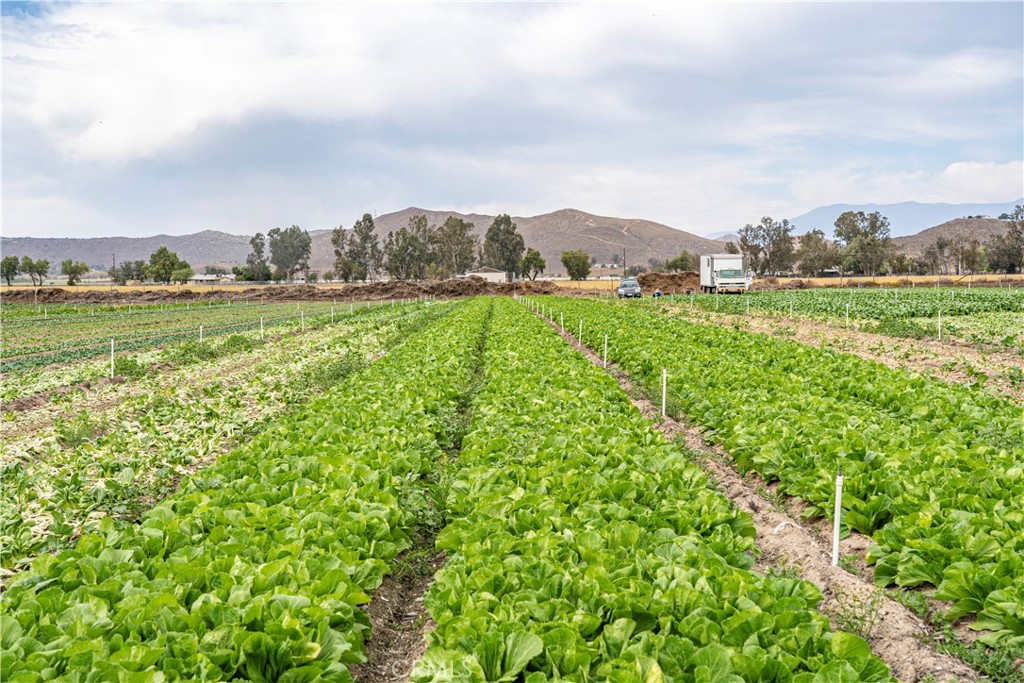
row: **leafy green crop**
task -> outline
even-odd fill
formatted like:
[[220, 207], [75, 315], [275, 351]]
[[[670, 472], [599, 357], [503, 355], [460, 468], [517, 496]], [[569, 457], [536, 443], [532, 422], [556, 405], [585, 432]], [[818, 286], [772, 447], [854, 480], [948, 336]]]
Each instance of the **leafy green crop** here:
[[655, 395], [660, 395], [662, 368], [667, 368], [669, 398], [692, 422], [714, 430], [709, 438], [725, 446], [742, 470], [755, 470], [768, 480], [779, 480], [781, 491], [808, 501], [810, 514], [832, 515], [835, 471], [841, 466], [845, 476], [843, 507], [846, 528], [872, 534], [875, 542], [868, 555], [878, 583], [905, 586], [931, 585], [954, 604], [952, 615], [978, 613], [978, 627], [994, 631], [982, 637], [986, 643], [1020, 643], [1024, 636], [1024, 581], [1024, 412], [1017, 406], [969, 388], [942, 383], [857, 358], [764, 335], [693, 324], [659, 315], [652, 309], [585, 301], [545, 300], [569, 321], [585, 318], [585, 342], [609, 337], [609, 358]]
[[427, 652], [414, 671], [413, 681], [594, 681], [889, 681], [888, 670], [856, 635], [829, 632], [827, 620], [814, 609], [821, 596], [813, 585], [789, 578], [765, 577], [750, 572], [754, 530], [750, 518], [709, 487], [705, 475], [656, 432], [609, 377], [592, 366], [523, 308], [499, 299], [488, 337], [482, 386], [473, 405], [473, 421], [464, 439], [447, 505], [451, 522], [436, 539], [449, 558], [425, 601], [437, 624]]
[[0, 600], [3, 651], [0, 660], [5, 682], [41, 681], [60, 676], [68, 680], [232, 680], [299, 682], [351, 680], [345, 664], [360, 660], [369, 618], [357, 606], [366, 602], [397, 554], [410, 544], [405, 528], [413, 521], [396, 494], [421, 480], [443, 454], [437, 435], [445, 429], [436, 415], [456, 400], [471, 374], [487, 302], [474, 302], [456, 308], [354, 377], [349, 382], [270, 426], [259, 436], [184, 483], [182, 492], [151, 509], [137, 526], [118, 527], [108, 519], [69, 550], [36, 558], [31, 569], [13, 578]]

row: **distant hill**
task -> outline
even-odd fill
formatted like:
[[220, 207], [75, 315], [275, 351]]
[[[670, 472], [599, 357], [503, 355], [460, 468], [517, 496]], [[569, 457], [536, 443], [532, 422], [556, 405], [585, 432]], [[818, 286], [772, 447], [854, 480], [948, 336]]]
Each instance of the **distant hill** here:
[[208, 264], [244, 263], [247, 255], [250, 251], [249, 236], [234, 235], [212, 230], [206, 230], [196, 233], [178, 236], [162, 235], [140, 238], [118, 237], [94, 238], [52, 238], [0, 237], [0, 251], [5, 255], [28, 256], [34, 259], [48, 259], [51, 264], [51, 272], [59, 272], [61, 260], [70, 258], [76, 261], [84, 261], [96, 270], [108, 270], [114, 257], [119, 264], [125, 261], [142, 260], [147, 261], [152, 253], [161, 246], [165, 246], [197, 269]]
[[[547, 262], [549, 273], [564, 272], [560, 259], [563, 251], [582, 248], [601, 262], [609, 262], [614, 254], [621, 256], [625, 248], [627, 265], [645, 264], [652, 258], [667, 260], [686, 250], [696, 254], [723, 250], [725, 244], [647, 220], [603, 217], [572, 209], [564, 209], [539, 216], [513, 218], [527, 245], [539, 250]], [[205, 230], [194, 234], [178, 236], [163, 235], [141, 238], [116, 237], [102, 238], [50, 238], [0, 237], [0, 253], [50, 260], [52, 272], [57, 272], [61, 261], [69, 258], [87, 263], [98, 271], [109, 268], [113, 255], [119, 263], [128, 260], [146, 260], [159, 246], [165, 246], [190, 263], [198, 273], [206, 265], [243, 264], [250, 251], [249, 236]], [[382, 244], [390, 232], [406, 226], [413, 215], [424, 214], [431, 225], [441, 225], [448, 216], [453, 215], [474, 224], [474, 232], [482, 238], [496, 216], [410, 208], [375, 217], [376, 231]], [[334, 258], [330, 229], [309, 230], [312, 239], [310, 265], [313, 271], [333, 270]]]
[[934, 243], [938, 238], [943, 237], [948, 239], [961, 235], [969, 235], [983, 243], [995, 236], [1003, 234], [1008, 230], [1008, 222], [990, 218], [974, 219], [965, 219], [961, 218], [945, 222], [922, 231], [914, 235], [894, 238], [901, 251], [912, 257], [918, 257], [923, 253], [924, 249]]
[[895, 204], [866, 204], [860, 205], [838, 204], [818, 208], [789, 220], [796, 226], [796, 233], [803, 234], [817, 228], [823, 230], [831, 238], [836, 218], [846, 211], [863, 211], [867, 213], [877, 211], [889, 219], [892, 237], [908, 236], [952, 220], [972, 216], [985, 216], [995, 218], [1004, 213], [1012, 213], [1015, 205], [1024, 203], [1024, 198], [1009, 202], [978, 204], [953, 204], [906, 202]]
[[[663, 260], [674, 257], [684, 250], [694, 253], [708, 253], [722, 250], [725, 244], [647, 220], [603, 217], [572, 209], [561, 210], [532, 217], [512, 217], [527, 246], [537, 249], [546, 261], [548, 273], [564, 273], [560, 258], [563, 251], [582, 248], [601, 262], [609, 262], [614, 254], [621, 256], [625, 247], [627, 265], [645, 264], [652, 258]], [[406, 226], [414, 215], [423, 214], [431, 225], [441, 225], [449, 215], [474, 223], [474, 232], [482, 238], [496, 216], [410, 208], [382, 215], [374, 219], [376, 230], [382, 243], [390, 232]], [[333, 267], [333, 255], [329, 233], [313, 236], [311, 268], [324, 271]]]

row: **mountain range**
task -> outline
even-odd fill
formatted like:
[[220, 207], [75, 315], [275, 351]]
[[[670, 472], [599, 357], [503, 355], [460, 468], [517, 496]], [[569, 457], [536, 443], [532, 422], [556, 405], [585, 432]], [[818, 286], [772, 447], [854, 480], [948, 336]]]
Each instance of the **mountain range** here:
[[[663, 260], [677, 256], [683, 249], [697, 254], [723, 250], [725, 244], [650, 221], [599, 216], [572, 209], [565, 209], [530, 217], [512, 217], [527, 246], [537, 249], [546, 261], [548, 273], [564, 272], [560, 259], [562, 251], [581, 248], [602, 262], [610, 262], [614, 254], [622, 257], [624, 249], [627, 264], [646, 264], [651, 257]], [[143, 238], [112, 237], [108, 238], [46, 238], [0, 237], [1, 253], [49, 260], [54, 270], [64, 258], [84, 261], [97, 270], [107, 270], [113, 258], [119, 263], [128, 260], [148, 260], [150, 254], [160, 246], [165, 246], [192, 265], [197, 272], [205, 265], [227, 266], [243, 263], [250, 250], [249, 237], [208, 230], [180, 236], [161, 235]], [[413, 215], [424, 214], [431, 225], [441, 225], [448, 216], [456, 216], [474, 224], [474, 233], [482, 238], [496, 216], [410, 208], [378, 216], [373, 220], [382, 246], [390, 232], [408, 225]], [[309, 230], [311, 238], [310, 270], [321, 271], [333, 269], [334, 255], [330, 239], [332, 230]]]
[[[559, 257], [564, 250], [583, 249], [600, 262], [611, 262], [614, 256], [625, 257], [627, 265], [648, 263], [649, 259], [667, 260], [685, 250], [695, 254], [724, 251], [725, 242], [737, 240], [735, 232], [718, 232], [707, 238], [644, 219], [599, 216], [571, 208], [540, 215], [512, 218], [527, 245], [538, 250], [546, 260], [548, 273], [565, 272]], [[159, 235], [150, 237], [60, 238], [0, 237], [0, 253], [49, 260], [54, 273], [63, 259], [84, 261], [97, 270], [107, 270], [112, 261], [145, 260], [160, 246], [166, 246], [192, 265], [198, 273], [206, 265], [230, 266], [243, 263], [250, 251], [249, 236], [207, 230], [183, 236]], [[822, 207], [792, 219], [797, 236], [819, 226], [830, 237], [834, 221], [843, 211], [879, 211], [889, 218], [898, 245], [911, 256], [916, 256], [937, 237], [969, 232], [982, 242], [1006, 229], [1003, 221], [982, 218], [966, 219], [961, 217], [981, 215], [995, 216], [1013, 211], [1013, 205], [1024, 203], [1023, 199], [1014, 202], [993, 204], [920, 204], [913, 202], [883, 205], [835, 205]], [[374, 218], [381, 245], [392, 231], [408, 225], [413, 215], [424, 214], [431, 225], [440, 225], [450, 215], [473, 223], [475, 233], [482, 239], [495, 216], [432, 210], [411, 207]], [[312, 240], [310, 269], [322, 272], [333, 268], [334, 257], [330, 229], [309, 230]]]
[[804, 234], [814, 229], [820, 229], [831, 237], [835, 221], [841, 214], [847, 211], [879, 212], [889, 220], [891, 237], [905, 237], [956, 219], [971, 217], [983, 217], [996, 218], [1003, 213], [1012, 214], [1016, 205], [1024, 203], [1024, 197], [1011, 202], [960, 204], [907, 202], [891, 204], [835, 204], [818, 208], [789, 220], [796, 228], [794, 234]]

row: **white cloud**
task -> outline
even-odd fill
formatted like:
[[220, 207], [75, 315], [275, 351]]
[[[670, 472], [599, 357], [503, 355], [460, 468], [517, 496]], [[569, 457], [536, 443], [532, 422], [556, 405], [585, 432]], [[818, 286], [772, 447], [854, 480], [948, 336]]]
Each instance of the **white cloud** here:
[[[277, 224], [329, 225], [369, 210], [390, 211], [408, 204], [530, 214], [571, 206], [596, 213], [648, 218], [695, 231], [734, 228], [765, 215], [785, 216], [837, 202], [1000, 201], [1021, 195], [1022, 106], [1020, 7], [996, 4], [963, 11], [956, 5], [929, 5], [927, 22], [916, 5], [767, 3], [504, 4], [500, 3], [80, 3], [60, 4], [38, 17], [4, 17], [4, 229], [68, 232], [91, 224], [95, 231], [184, 232], [205, 227], [245, 230]], [[303, 130], [278, 145], [269, 136]]]

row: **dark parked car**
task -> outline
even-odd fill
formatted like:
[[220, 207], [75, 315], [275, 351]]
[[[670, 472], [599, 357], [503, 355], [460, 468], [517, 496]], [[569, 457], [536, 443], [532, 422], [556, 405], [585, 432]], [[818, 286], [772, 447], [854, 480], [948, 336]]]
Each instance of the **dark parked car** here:
[[617, 290], [617, 294], [619, 298], [625, 298], [629, 297], [634, 298], [642, 298], [641, 288], [638, 282], [634, 279], [627, 279], [621, 281]]

